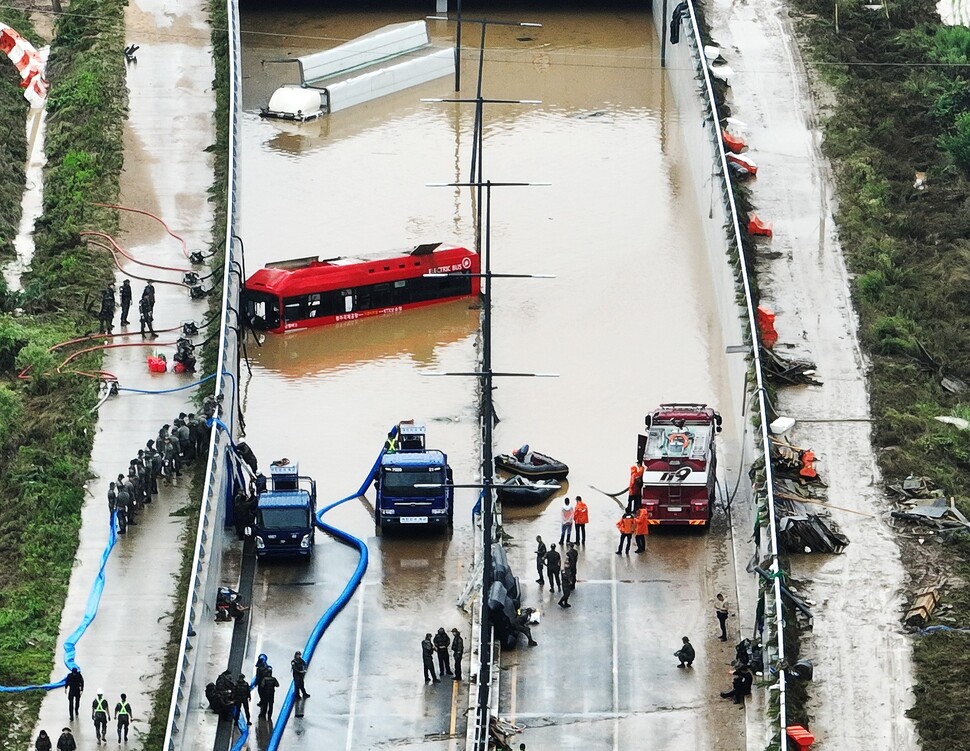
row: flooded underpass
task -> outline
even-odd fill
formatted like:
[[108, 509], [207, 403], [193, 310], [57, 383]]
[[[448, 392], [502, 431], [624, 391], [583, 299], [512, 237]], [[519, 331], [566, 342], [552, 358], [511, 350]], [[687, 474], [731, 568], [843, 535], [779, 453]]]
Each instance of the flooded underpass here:
[[[721, 409], [729, 428], [737, 419], [724, 371], [724, 343], [696, 218], [701, 211], [684, 183], [679, 120], [663, 78], [650, 16], [636, 12], [597, 14], [541, 11], [512, 19], [542, 23], [542, 29], [489, 26], [485, 43], [485, 97], [541, 100], [541, 104], [486, 104], [484, 119], [485, 179], [550, 184], [493, 189], [490, 214], [494, 272], [554, 274], [556, 278], [494, 280], [493, 363], [495, 371], [557, 374], [555, 378], [503, 378], [498, 382], [496, 452], [507, 452], [525, 443], [570, 464], [569, 483], [544, 505], [503, 510], [509, 557], [524, 586], [524, 602], [541, 610], [535, 649], [502, 653], [499, 714], [526, 727], [521, 738], [532, 748], [622, 749], [643, 738], [663, 749], [745, 748], [743, 713], [716, 693], [729, 687], [733, 647], [717, 640], [711, 601], [722, 589], [736, 605], [731, 543], [721, 511], [710, 532], [651, 534], [647, 555], [615, 556], [617, 503], [602, 492], [624, 488], [645, 414], [661, 401], [707, 402]], [[244, 90], [242, 224], [248, 274], [270, 261], [306, 256], [353, 255], [440, 241], [474, 247], [476, 206], [468, 190], [427, 185], [469, 180], [474, 112], [465, 104], [421, 103], [421, 98], [453, 96], [453, 80], [445, 79], [303, 124], [263, 120], [257, 112], [292, 71], [264, 60], [306, 54], [416, 15], [243, 10]], [[355, 491], [366, 476], [391, 426], [406, 417], [427, 422], [429, 445], [446, 451], [458, 483], [479, 482], [478, 390], [474, 379], [437, 375], [477, 370], [480, 353], [479, 310], [473, 300], [248, 342], [252, 375], [241, 374], [247, 436], [262, 466], [286, 456], [316, 480], [321, 506]], [[467, 683], [424, 684], [419, 640], [440, 627], [461, 629], [470, 648], [468, 617], [454, 605], [471, 575], [475, 534], [471, 515], [477, 493], [457, 490], [454, 531], [451, 535], [375, 536], [371, 500], [353, 501], [328, 514], [327, 521], [366, 540], [371, 558], [363, 586], [321, 641], [308, 672], [305, 717], [290, 719], [283, 748], [365, 748], [418, 746], [435, 750], [464, 747]], [[288, 680], [288, 663], [356, 567], [357, 553], [319, 533], [313, 562], [258, 565], [246, 670], [262, 652]], [[558, 543], [561, 498], [579, 494], [591, 507], [587, 543], [580, 553], [577, 589], [568, 612], [534, 582], [534, 537]], [[699, 653], [693, 670], [678, 670], [672, 654], [688, 634]], [[462, 97], [473, 96], [478, 52], [465, 49]], [[719, 455], [734, 487], [739, 448], [722, 439]], [[455, 30], [448, 22], [429, 22], [434, 40], [448, 44]], [[265, 748], [271, 725], [257, 722], [254, 747]]]

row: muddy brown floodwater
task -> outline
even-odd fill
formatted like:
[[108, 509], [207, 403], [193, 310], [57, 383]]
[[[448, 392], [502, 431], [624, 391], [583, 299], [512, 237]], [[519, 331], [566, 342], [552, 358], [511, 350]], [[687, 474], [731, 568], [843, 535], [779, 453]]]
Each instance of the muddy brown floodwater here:
[[[598, 15], [543, 12], [514, 20], [541, 22], [542, 29], [488, 28], [484, 92], [487, 97], [542, 100], [540, 105], [486, 105], [484, 135], [485, 179], [551, 183], [544, 187], [495, 188], [492, 203], [492, 271], [554, 273], [552, 279], [494, 281], [494, 368], [501, 371], [557, 373], [557, 379], [505, 378], [498, 383], [496, 449], [504, 452], [525, 442], [570, 464], [570, 485], [559, 494], [584, 495], [592, 514], [573, 610], [549, 612], [535, 632], [540, 648], [504, 656], [501, 713], [529, 725], [523, 739], [570, 748], [628, 748], [646, 733], [663, 749], [744, 748], [742, 714], [715, 694], [726, 686], [731, 649], [714, 639], [709, 604], [716, 586], [734, 592], [726, 525], [720, 519], [711, 534], [654, 534], [647, 557], [614, 557], [616, 504], [590, 487], [623, 488], [645, 412], [661, 401], [698, 401], [719, 405], [733, 424], [723, 371], [724, 351], [691, 193], [682, 184], [680, 123], [662, 75], [649, 16], [632, 12]], [[261, 61], [324, 49], [389, 23], [420, 18], [401, 14], [337, 14], [283, 9], [272, 13], [243, 12], [244, 88], [242, 227], [248, 273], [269, 261], [302, 256], [351, 254], [442, 241], [474, 246], [475, 203], [467, 190], [427, 187], [428, 183], [468, 180], [473, 112], [466, 104], [422, 104], [421, 98], [453, 95], [453, 80], [445, 79], [301, 125], [259, 119], [258, 111], [292, 71]], [[461, 303], [249, 343], [252, 377], [243, 376], [248, 441], [265, 467], [271, 459], [288, 456], [317, 479], [322, 504], [353, 492], [365, 477], [391, 425], [406, 417], [427, 421], [429, 444], [447, 451], [458, 482], [476, 482], [479, 456], [475, 382], [432, 373], [476, 369], [479, 315], [473, 303]], [[371, 561], [364, 587], [322, 641], [308, 677], [307, 715], [290, 723], [285, 747], [316, 748], [325, 736], [336, 749], [421, 742], [423, 748], [455, 748], [468, 696], [450, 683], [424, 688], [418, 643], [426, 631], [468, 625], [455, 603], [471, 571], [474, 491], [459, 491], [453, 537], [376, 538], [368, 502], [348, 502], [327, 518], [369, 542]], [[321, 535], [310, 566], [265, 565], [257, 572], [248, 666], [261, 651], [283, 668], [354, 569], [356, 555]], [[557, 538], [559, 499], [507, 515], [510, 557], [524, 584], [526, 601], [546, 609], [549, 597], [532, 584], [532, 537]], [[691, 635], [700, 657], [692, 672], [676, 671], [673, 657], [683, 631]], [[473, 96], [478, 51], [465, 51], [462, 96]], [[432, 36], [445, 43], [455, 29], [445, 22], [430, 22]], [[723, 441], [724, 466], [737, 464], [737, 448]]]

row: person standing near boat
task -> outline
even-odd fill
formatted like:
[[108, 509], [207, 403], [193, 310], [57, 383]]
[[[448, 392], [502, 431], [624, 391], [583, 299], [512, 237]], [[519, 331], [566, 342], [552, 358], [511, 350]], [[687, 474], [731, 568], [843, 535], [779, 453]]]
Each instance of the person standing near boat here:
[[571, 542], [571, 536], [574, 519], [574, 507], [570, 504], [570, 500], [567, 496], [564, 500], [561, 512], [561, 528], [560, 547], [566, 542]]
[[577, 545], [581, 544], [585, 547], [586, 538], [585, 527], [588, 522], [588, 508], [586, 504], [579, 495], [576, 496], [573, 520], [575, 527], [575, 541]]

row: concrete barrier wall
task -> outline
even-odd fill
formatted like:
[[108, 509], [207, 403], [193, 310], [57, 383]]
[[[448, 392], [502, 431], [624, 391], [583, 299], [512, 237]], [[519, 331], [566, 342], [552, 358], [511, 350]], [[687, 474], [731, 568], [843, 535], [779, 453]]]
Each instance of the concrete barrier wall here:
[[191, 749], [195, 728], [186, 724], [188, 706], [205, 703], [204, 687], [211, 678], [205, 671], [206, 658], [211, 652], [214, 629], [216, 592], [222, 578], [221, 564], [226, 536], [223, 529], [227, 499], [233, 491], [228, 452], [239, 429], [238, 379], [240, 316], [238, 306], [243, 273], [241, 245], [236, 236], [238, 209], [236, 195], [239, 179], [239, 132], [241, 111], [241, 75], [238, 3], [234, 0], [227, 0], [229, 23], [230, 92], [229, 133], [228, 218], [226, 233], [218, 364], [219, 376], [216, 380], [216, 397], [221, 402], [216, 415], [221, 423], [212, 429], [201, 511], [192, 566], [193, 575], [187, 598], [177, 673], [173, 689], [164, 749]]
[[[733, 424], [739, 446], [743, 446], [747, 433], [754, 436], [755, 451], [765, 456], [769, 449], [767, 408], [751, 284], [740, 252], [742, 232], [730, 182], [709, 70], [692, 0], [687, 0], [684, 10], [673, 17], [680, 0], [651, 0], [654, 22], [662, 45], [665, 70], [680, 116], [691, 186], [698, 204], [725, 345], [755, 345], [745, 354], [727, 354], [726, 377], [731, 389], [734, 414], [740, 416]], [[778, 719], [770, 721], [769, 738], [748, 738], [749, 747], [759, 747], [774, 740], [786, 749], [786, 680], [784, 671], [776, 668], [785, 661], [780, 577], [776, 576], [762, 594], [765, 606], [764, 650], [767, 674], [777, 677]], [[753, 503], [764, 507], [762, 543], [754, 551], [759, 561], [769, 557], [773, 575], [779, 573], [778, 548], [771, 467], [767, 462], [763, 481], [752, 490]], [[679, 43], [670, 43], [670, 25], [677, 26]], [[750, 400], [753, 409], [747, 410], [744, 403]]]

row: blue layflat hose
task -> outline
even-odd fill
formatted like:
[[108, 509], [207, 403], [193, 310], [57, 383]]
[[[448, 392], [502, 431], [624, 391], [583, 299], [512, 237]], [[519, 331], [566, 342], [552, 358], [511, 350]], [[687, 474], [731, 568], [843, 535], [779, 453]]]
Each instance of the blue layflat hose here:
[[[368, 560], [368, 547], [362, 540], [338, 528], [324, 522], [323, 517], [326, 513], [345, 502], [359, 498], [364, 494], [374, 478], [386, 449], [382, 448], [366, 478], [356, 492], [330, 504], [318, 512], [315, 520], [316, 526], [334, 537], [339, 541], [358, 550], [360, 558], [357, 567], [340, 595], [323, 614], [310, 634], [302, 653], [308, 665], [325, 631], [350, 600], [362, 580], [367, 568]], [[293, 707], [295, 695], [295, 684], [291, 681], [265, 751], [277, 751]], [[241, 718], [238, 724], [241, 734], [230, 751], [240, 751], [248, 740], [249, 730]], [[396, 436], [397, 425], [389, 433], [390, 438]]]

